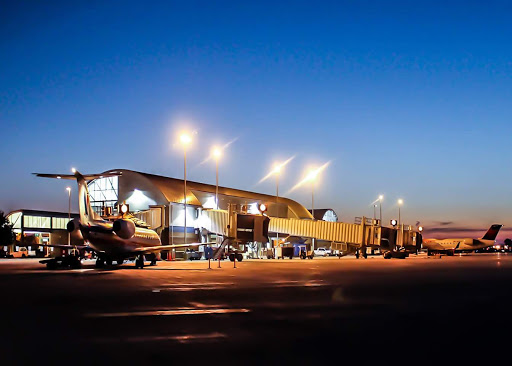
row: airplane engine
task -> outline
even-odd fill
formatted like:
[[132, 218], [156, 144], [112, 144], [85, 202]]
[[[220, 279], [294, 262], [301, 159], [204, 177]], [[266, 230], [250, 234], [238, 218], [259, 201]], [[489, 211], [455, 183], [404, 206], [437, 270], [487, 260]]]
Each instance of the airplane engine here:
[[68, 232], [72, 233], [78, 230], [79, 228], [80, 221], [79, 220], [75, 218], [67, 223], [66, 227]]
[[132, 220], [118, 219], [113, 224], [113, 230], [116, 234], [117, 235], [123, 239], [130, 239], [135, 233], [135, 225]]

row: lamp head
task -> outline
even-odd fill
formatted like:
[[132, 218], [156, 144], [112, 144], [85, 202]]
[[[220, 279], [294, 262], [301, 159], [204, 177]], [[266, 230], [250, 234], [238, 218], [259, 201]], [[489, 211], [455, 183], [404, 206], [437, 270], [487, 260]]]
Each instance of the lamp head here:
[[185, 133], [182, 133], [180, 136], [180, 140], [183, 145], [186, 146], [190, 144], [192, 140], [189, 134]]
[[220, 148], [216, 147], [215, 148], [214, 147], [212, 151], [212, 155], [217, 161], [222, 155], [222, 150]]

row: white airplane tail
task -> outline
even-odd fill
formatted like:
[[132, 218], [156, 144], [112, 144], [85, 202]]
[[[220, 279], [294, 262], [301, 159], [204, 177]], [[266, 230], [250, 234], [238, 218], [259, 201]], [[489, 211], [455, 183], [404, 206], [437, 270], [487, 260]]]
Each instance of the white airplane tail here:
[[93, 179], [116, 176], [121, 175], [121, 172], [111, 172], [103, 174], [95, 174], [83, 175], [76, 170], [74, 170], [74, 174], [70, 175], [49, 174], [33, 173], [37, 176], [40, 177], [75, 180], [77, 181], [78, 189], [79, 207], [80, 221], [82, 225], [86, 225], [94, 221], [101, 220], [101, 218], [92, 208], [90, 202], [90, 196], [88, 191], [87, 182]]

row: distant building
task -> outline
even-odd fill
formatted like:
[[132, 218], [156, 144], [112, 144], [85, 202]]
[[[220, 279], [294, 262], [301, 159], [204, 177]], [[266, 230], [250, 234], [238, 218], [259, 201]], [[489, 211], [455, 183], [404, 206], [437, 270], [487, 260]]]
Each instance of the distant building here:
[[[16, 235], [15, 243], [8, 247], [6, 245], [3, 249], [9, 252], [18, 251], [20, 247], [27, 247], [30, 252], [34, 255], [48, 252], [48, 250], [38, 244], [68, 244], [68, 233], [66, 226], [69, 220], [68, 213], [48, 211], [22, 209], [10, 212], [7, 216], [8, 221], [13, 225], [13, 230]], [[80, 237], [71, 236], [72, 244], [82, 245], [83, 241]], [[80, 217], [79, 215], [72, 213], [71, 219]]]

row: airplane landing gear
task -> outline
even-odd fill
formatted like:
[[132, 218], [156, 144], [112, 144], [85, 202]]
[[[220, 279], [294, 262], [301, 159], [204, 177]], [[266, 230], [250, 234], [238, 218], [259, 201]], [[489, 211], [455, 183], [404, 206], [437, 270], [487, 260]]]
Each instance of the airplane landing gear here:
[[144, 257], [143, 255], [139, 255], [136, 260], [135, 263], [135, 268], [138, 268], [143, 269], [144, 267]]
[[96, 268], [100, 268], [104, 267], [104, 265], [105, 263], [103, 258], [99, 257], [98, 257], [96, 261], [95, 266]]

